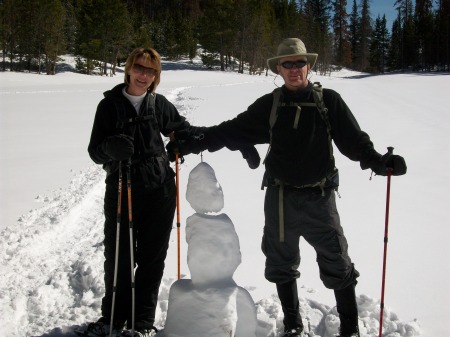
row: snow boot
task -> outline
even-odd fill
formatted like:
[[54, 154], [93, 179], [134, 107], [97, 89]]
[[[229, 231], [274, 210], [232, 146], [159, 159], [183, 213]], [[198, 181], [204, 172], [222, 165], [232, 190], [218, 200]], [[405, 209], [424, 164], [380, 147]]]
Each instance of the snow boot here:
[[358, 320], [358, 312], [356, 300], [355, 289], [355, 283], [345, 288], [338, 290], [334, 290], [336, 300], [337, 308], [340, 320], [340, 334], [336, 337], [360, 337], [359, 331]]
[[285, 327], [285, 331], [290, 331], [294, 330], [299, 332], [303, 331], [303, 326], [302, 319], [300, 315], [299, 306], [299, 300], [298, 296], [297, 283], [295, 279], [285, 283], [280, 284], [276, 284], [278, 294], [281, 304], [284, 315], [283, 323]]

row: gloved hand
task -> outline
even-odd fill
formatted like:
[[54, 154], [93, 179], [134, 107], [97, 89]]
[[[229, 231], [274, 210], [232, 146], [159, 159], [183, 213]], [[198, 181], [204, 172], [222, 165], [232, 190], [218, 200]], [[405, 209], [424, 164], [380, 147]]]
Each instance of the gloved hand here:
[[173, 162], [176, 160], [176, 152], [179, 156], [181, 159], [185, 155], [193, 153], [197, 154], [206, 149], [206, 145], [202, 141], [205, 137], [204, 131], [208, 128], [204, 127], [192, 127], [192, 125], [189, 129], [176, 131], [172, 132], [170, 136], [170, 142], [166, 145], [166, 149], [170, 161]]
[[166, 144], [166, 149], [168, 156], [170, 162], [174, 162], [176, 159], [176, 154], [179, 154], [177, 155], [182, 156], [181, 151], [181, 141], [179, 140], [172, 140], [174, 141], [169, 141], [167, 145]]
[[208, 127], [207, 127], [190, 126], [189, 128], [180, 130], [176, 130], [172, 132], [172, 135], [171, 140], [186, 140], [195, 139], [200, 140], [204, 138], [206, 133], [208, 129]]
[[113, 160], [117, 161], [126, 160], [130, 158], [134, 154], [134, 150], [133, 137], [123, 134], [111, 136], [105, 139], [104, 146], [104, 150], [107, 155]]
[[384, 176], [388, 176], [388, 169], [392, 169], [391, 174], [394, 176], [404, 175], [407, 171], [406, 163], [403, 157], [398, 155], [393, 155], [393, 148], [388, 148], [388, 152], [381, 157], [371, 163], [369, 167], [372, 169], [375, 174]]
[[242, 154], [244, 159], [247, 161], [248, 165], [251, 169], [255, 169], [259, 167], [260, 163], [260, 157], [258, 152], [255, 147], [251, 145], [244, 148], [239, 149]]
[[181, 158], [186, 155], [193, 153], [197, 154], [204, 150], [199, 140], [197, 139], [190, 139], [182, 140], [176, 139], [169, 142], [166, 146], [167, 153], [170, 161], [173, 162], [176, 160], [176, 152], [179, 156]]

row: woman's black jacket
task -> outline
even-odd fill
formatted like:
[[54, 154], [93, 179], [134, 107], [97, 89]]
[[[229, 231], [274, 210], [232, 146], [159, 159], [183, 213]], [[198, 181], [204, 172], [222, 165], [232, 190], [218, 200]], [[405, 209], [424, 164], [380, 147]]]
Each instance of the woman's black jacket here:
[[125, 134], [134, 138], [134, 154], [131, 159], [132, 177], [133, 185], [144, 186], [155, 188], [159, 187], [174, 176], [174, 172], [170, 167], [161, 135], [168, 136], [173, 130], [188, 133], [191, 128], [188, 122], [180, 115], [175, 107], [162, 95], [148, 92], [141, 106], [139, 116], [128, 99], [121, 93], [126, 84], [121, 84], [104, 93], [104, 98], [99, 102], [94, 121], [88, 151], [91, 158], [96, 164], [102, 164], [107, 173], [106, 184], [118, 184], [118, 162], [111, 159], [105, 151], [105, 139], [112, 135]]

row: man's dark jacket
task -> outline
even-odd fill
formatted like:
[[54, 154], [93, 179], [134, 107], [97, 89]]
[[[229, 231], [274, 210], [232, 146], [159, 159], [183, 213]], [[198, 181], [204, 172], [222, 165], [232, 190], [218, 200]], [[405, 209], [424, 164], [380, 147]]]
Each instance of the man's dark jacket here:
[[[302, 186], [316, 183], [332, 173], [334, 169], [334, 158], [330, 159], [330, 150], [326, 125], [316, 107], [302, 107], [297, 128], [294, 128], [297, 108], [288, 103], [295, 102], [309, 102], [314, 103], [313, 86], [311, 82], [306, 88], [293, 93], [289, 91], [283, 86], [280, 101], [283, 106], [279, 108], [277, 120], [272, 129], [272, 140], [270, 150], [265, 161], [266, 171], [269, 177], [296, 186]], [[244, 145], [265, 144], [270, 143], [270, 126], [269, 122], [274, 96], [270, 93], [259, 98], [244, 111], [232, 119], [215, 126], [204, 129], [204, 137], [192, 152], [205, 149], [215, 151], [224, 146], [231, 148], [238, 148]], [[355, 161], [361, 161], [361, 168], [368, 168], [367, 163], [374, 157], [380, 156], [374, 149], [369, 136], [361, 130], [351, 111], [338, 93], [330, 89], [323, 89], [323, 99], [328, 111], [328, 116], [331, 126], [331, 133], [333, 141], [341, 153]]]

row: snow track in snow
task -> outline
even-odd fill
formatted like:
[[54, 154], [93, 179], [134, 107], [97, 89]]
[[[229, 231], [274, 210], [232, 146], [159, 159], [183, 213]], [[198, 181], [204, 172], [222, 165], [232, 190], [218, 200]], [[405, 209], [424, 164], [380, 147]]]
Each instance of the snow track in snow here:
[[[100, 167], [93, 165], [73, 179], [67, 189], [58, 191], [53, 196], [44, 198], [45, 205], [24, 215], [17, 221], [16, 226], [20, 226], [21, 230], [9, 227], [2, 231], [0, 259], [9, 267], [0, 270], [2, 283], [0, 317], [16, 317], [2, 325], [3, 335], [22, 336], [44, 332], [50, 326], [56, 326], [73, 323], [79, 311], [83, 311], [83, 316], [98, 317], [98, 310], [103, 291], [102, 269], [103, 249], [103, 212], [104, 174]], [[21, 327], [28, 328], [23, 332]]]

